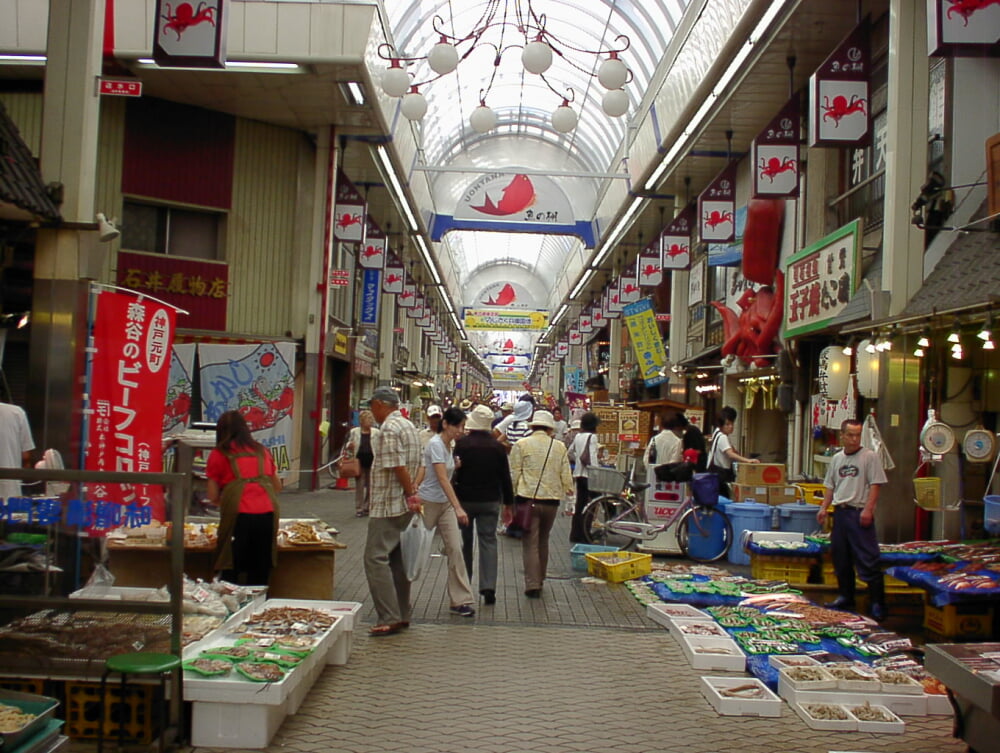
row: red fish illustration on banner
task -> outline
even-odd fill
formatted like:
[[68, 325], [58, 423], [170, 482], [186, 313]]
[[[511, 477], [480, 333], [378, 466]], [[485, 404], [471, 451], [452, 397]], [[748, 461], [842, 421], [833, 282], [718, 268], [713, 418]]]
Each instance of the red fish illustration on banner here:
[[516, 293], [513, 287], [510, 283], [506, 283], [496, 297], [487, 299], [486, 305], [501, 306], [506, 306], [516, 301], [517, 297]]
[[502, 189], [502, 199], [496, 204], [488, 194], [484, 194], [484, 203], [480, 206], [474, 206], [471, 208], [483, 213], [496, 216], [506, 216], [517, 213], [533, 205], [537, 199], [534, 187], [527, 175], [519, 174], [514, 176], [510, 183]]

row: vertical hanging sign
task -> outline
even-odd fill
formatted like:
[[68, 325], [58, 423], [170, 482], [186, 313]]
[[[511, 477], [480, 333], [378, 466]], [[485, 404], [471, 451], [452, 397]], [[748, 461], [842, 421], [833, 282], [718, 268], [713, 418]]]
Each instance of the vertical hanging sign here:
[[[161, 441], [163, 425], [163, 411], [148, 408], [165, 404], [175, 326], [175, 309], [161, 303], [121, 293], [107, 291], [98, 294], [93, 329], [94, 346], [89, 391], [89, 419], [84, 464], [85, 470], [158, 473], [162, 471]], [[163, 492], [160, 487], [141, 484], [95, 484], [90, 487], [87, 525], [93, 529], [102, 530], [129, 523], [136, 514], [145, 521], [166, 519]]]
[[810, 77], [809, 88], [809, 146], [857, 147], [867, 145], [871, 132], [871, 120], [869, 94], [870, 58], [870, 27], [867, 19], [851, 31], [838, 47]]
[[647, 287], [655, 287], [662, 283], [663, 275], [662, 260], [659, 237], [643, 249], [637, 258], [636, 275], [640, 286]]
[[224, 68], [226, 56], [226, 31], [228, 19], [226, 0], [203, 0], [196, 5], [185, 2], [179, 4], [165, 0], [156, 0], [153, 42], [153, 59], [159, 67]]
[[691, 236], [694, 225], [695, 209], [693, 205], [688, 205], [662, 230], [659, 240], [662, 263], [664, 269], [675, 270], [685, 270], [689, 267], [691, 258], [690, 250]]
[[626, 274], [621, 277], [619, 286], [620, 298], [622, 304], [632, 303], [638, 301], [640, 296], [640, 289], [636, 277], [630, 274]]
[[405, 278], [405, 270], [401, 262], [396, 259], [395, 255], [390, 253], [388, 257], [385, 269], [385, 274], [383, 278], [383, 292], [393, 294], [400, 294], [404, 292]]
[[583, 312], [580, 317], [578, 327], [581, 334], [590, 334], [594, 331], [593, 312], [593, 308], [589, 305]]
[[704, 242], [731, 242], [735, 236], [735, 206], [736, 162], [732, 161], [725, 167], [698, 197], [699, 237]]
[[382, 272], [380, 269], [364, 269], [363, 273], [359, 323], [364, 326], [376, 326], [378, 322], [380, 291], [380, 280]]
[[365, 217], [366, 224], [365, 237], [360, 247], [358, 258], [361, 267], [368, 269], [382, 269], [386, 263], [386, 235], [370, 217]]
[[400, 307], [407, 308], [415, 307], [417, 298], [416, 287], [411, 281], [405, 281], [402, 286], [402, 291], [398, 294], [397, 303]]
[[799, 195], [799, 139], [801, 127], [801, 113], [800, 98], [797, 93], [784, 106], [765, 128], [760, 132], [752, 143], [751, 152], [753, 176], [753, 198], [793, 198]]
[[993, 0], [927, 0], [928, 40], [928, 54], [932, 56], [971, 56], [975, 57], [1000, 56], [1000, 4]]
[[337, 241], [359, 243], [363, 241], [366, 226], [365, 217], [365, 201], [354, 185], [342, 171], [338, 171], [334, 215], [334, 236]]

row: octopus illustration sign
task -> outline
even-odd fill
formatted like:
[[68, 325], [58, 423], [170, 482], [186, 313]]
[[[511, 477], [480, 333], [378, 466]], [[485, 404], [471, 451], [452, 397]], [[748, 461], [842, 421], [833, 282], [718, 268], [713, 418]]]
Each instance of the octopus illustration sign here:
[[794, 255], [786, 263], [787, 286], [784, 293], [786, 318], [784, 336], [788, 338], [823, 328], [844, 309], [856, 291], [860, 260], [861, 220], [855, 220]]
[[869, 22], [865, 20], [851, 31], [838, 47], [809, 78], [809, 147], [830, 146], [839, 147], [868, 145], [871, 133], [871, 117], [869, 100], [871, 64]]
[[940, 56], [946, 55], [979, 57], [1000, 55], [1000, 0], [927, 0], [928, 48], [929, 55]]
[[695, 208], [692, 204], [680, 211], [663, 230], [659, 238], [661, 260], [664, 269], [675, 270], [685, 270], [689, 267], [691, 259], [690, 249], [691, 245], [691, 236], [695, 221]]
[[751, 160], [754, 197], [772, 198], [787, 197], [797, 197], [799, 192], [799, 139], [801, 128], [801, 116], [800, 97], [796, 94], [784, 106], [768, 125], [760, 132], [752, 143]]
[[733, 240], [735, 232], [736, 161], [734, 160], [721, 171], [698, 197], [699, 236], [703, 242], [729, 242]]
[[336, 187], [336, 193], [334, 215], [334, 237], [339, 241], [358, 243], [363, 242], [366, 228], [366, 204], [364, 198], [347, 176], [339, 170]]
[[226, 55], [227, 0], [203, 0], [195, 4], [187, 2], [176, 3], [165, 0], [156, 0], [153, 39], [153, 59], [159, 67], [224, 68]]

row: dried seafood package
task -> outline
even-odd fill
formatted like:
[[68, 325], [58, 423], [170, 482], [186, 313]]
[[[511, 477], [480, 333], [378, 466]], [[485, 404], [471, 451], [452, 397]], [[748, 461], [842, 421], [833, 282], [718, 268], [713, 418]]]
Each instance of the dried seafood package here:
[[251, 681], [260, 682], [277, 682], [282, 680], [285, 675], [285, 670], [275, 663], [265, 662], [242, 662], [236, 665], [236, 671]]

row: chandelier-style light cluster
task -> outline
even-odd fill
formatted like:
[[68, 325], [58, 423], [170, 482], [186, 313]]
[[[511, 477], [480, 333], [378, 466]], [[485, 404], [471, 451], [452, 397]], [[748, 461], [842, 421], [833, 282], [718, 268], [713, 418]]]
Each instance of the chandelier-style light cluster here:
[[[576, 127], [579, 115], [572, 107], [576, 92], [568, 86], [561, 92], [545, 77], [556, 55], [573, 67], [590, 77], [596, 77], [605, 90], [602, 100], [602, 109], [609, 117], [620, 117], [628, 111], [629, 99], [623, 87], [632, 79], [632, 73], [618, 56], [631, 46], [627, 35], [616, 36], [617, 47], [601, 50], [591, 50], [575, 46], [560, 39], [546, 28], [546, 15], [535, 11], [531, 0], [491, 0], [474, 28], [463, 36], [453, 36], [443, 30], [446, 21], [440, 16], [435, 16], [432, 23], [439, 40], [425, 56], [409, 57], [397, 54], [390, 44], [379, 45], [378, 55], [390, 64], [381, 77], [382, 90], [390, 97], [402, 97], [401, 111], [409, 120], [420, 121], [427, 112], [427, 102], [419, 88], [451, 73], [478, 47], [490, 47], [494, 49], [493, 68], [487, 87], [480, 91], [479, 105], [470, 115], [470, 126], [478, 133], [485, 134], [497, 124], [497, 114], [486, 103], [503, 57], [510, 49], [520, 48], [523, 68], [530, 74], [537, 75], [562, 102], [551, 114], [552, 128], [561, 133], [568, 133]], [[415, 83], [403, 64], [426, 60], [435, 77]], [[572, 57], [593, 56], [590, 66], [575, 61]], [[603, 56], [603, 60], [598, 66], [595, 60]]]

